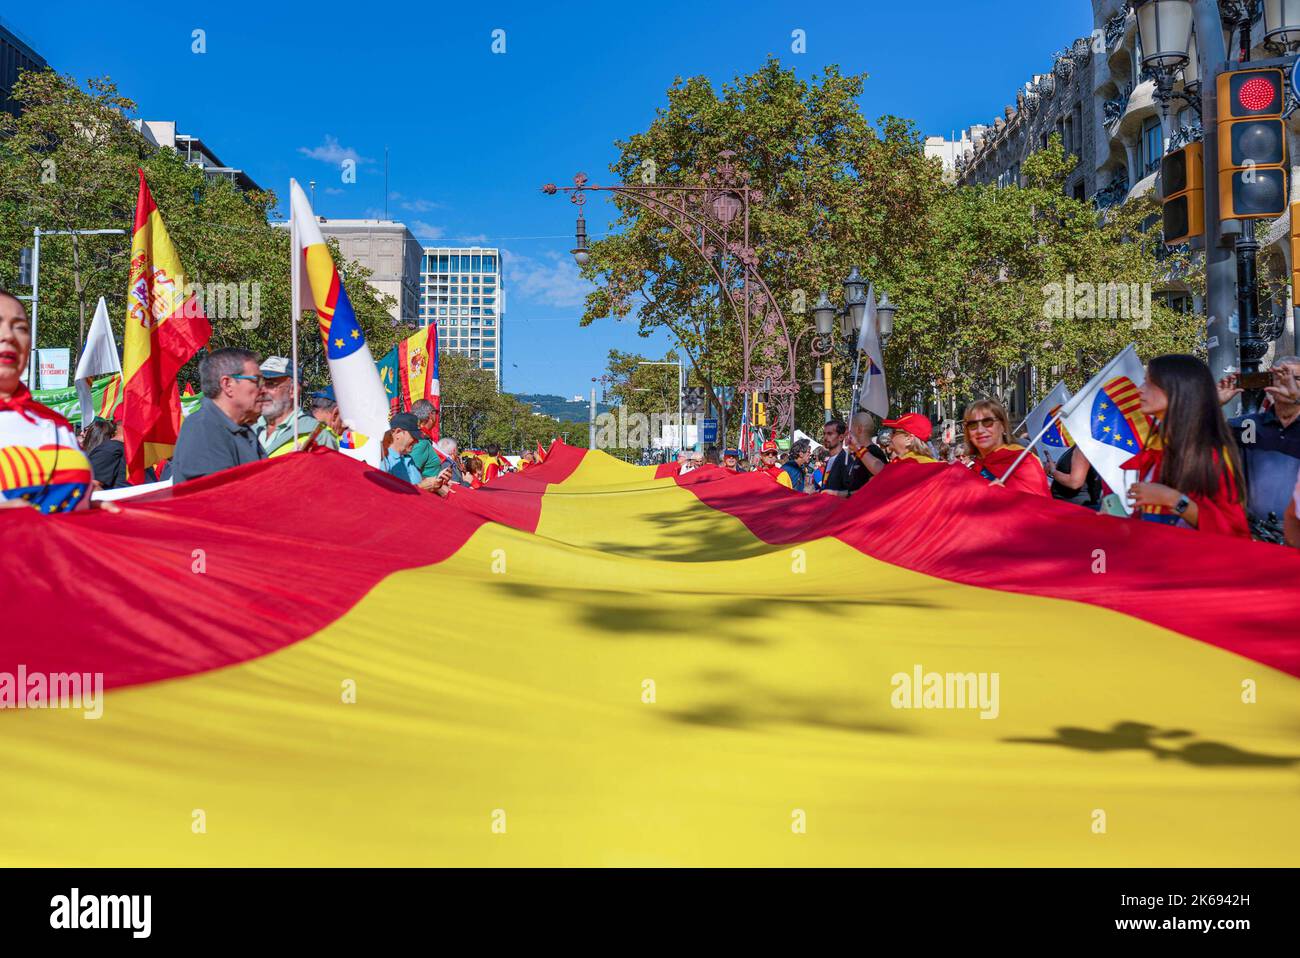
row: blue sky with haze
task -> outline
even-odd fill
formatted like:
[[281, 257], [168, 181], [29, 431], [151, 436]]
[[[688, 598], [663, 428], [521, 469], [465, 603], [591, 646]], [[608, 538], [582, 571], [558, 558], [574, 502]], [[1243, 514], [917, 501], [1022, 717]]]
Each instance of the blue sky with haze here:
[[[616, 140], [648, 126], [674, 77], [705, 74], [717, 84], [758, 68], [771, 53], [809, 78], [829, 63], [870, 75], [860, 106], [871, 120], [887, 112], [910, 118], [927, 134], [944, 134], [994, 117], [1033, 73], [1048, 69], [1053, 51], [1091, 30], [1090, 5], [1082, 0], [943, 0], [839, 4], [660, 2], [606, 6], [530, 3], [255, 3], [130, 5], [52, 1], [9, 8], [3, 17], [59, 71], [79, 78], [109, 74], [147, 119], [177, 120], [179, 131], [201, 136], [225, 163], [243, 168], [284, 201], [289, 177], [317, 181], [317, 212], [334, 217], [380, 216], [384, 209], [383, 150], [389, 148], [389, 211], [426, 243], [499, 245], [506, 252], [505, 389], [517, 392], [585, 393], [611, 347], [661, 355], [670, 344], [666, 335], [642, 341], [631, 324], [603, 320], [584, 330], [576, 326], [585, 287], [571, 260], [573, 205], [540, 192], [543, 182], [567, 184], [579, 169], [606, 183]], [[602, 234], [613, 210], [604, 200], [586, 204], [592, 234]], [[338, 166], [345, 157], [358, 162], [357, 183], [343, 184]], [[790, 52], [795, 29], [806, 32], [806, 53]], [[191, 52], [195, 29], [205, 30], [207, 53]], [[506, 53], [491, 52], [494, 29], [505, 30]]]

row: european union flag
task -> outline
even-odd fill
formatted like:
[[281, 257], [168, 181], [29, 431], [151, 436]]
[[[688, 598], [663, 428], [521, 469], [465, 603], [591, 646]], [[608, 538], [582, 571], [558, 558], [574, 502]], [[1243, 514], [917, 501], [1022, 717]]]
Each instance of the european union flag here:
[[1094, 399], [1091, 421], [1091, 433], [1094, 439], [1135, 454], [1143, 448], [1147, 430], [1145, 417], [1140, 410], [1140, 399], [1137, 386], [1127, 377], [1120, 376], [1105, 384]]
[[332, 360], [347, 357], [365, 345], [365, 340], [345, 289], [340, 281], [337, 285], [337, 296], [330, 324], [327, 342], [327, 357]]

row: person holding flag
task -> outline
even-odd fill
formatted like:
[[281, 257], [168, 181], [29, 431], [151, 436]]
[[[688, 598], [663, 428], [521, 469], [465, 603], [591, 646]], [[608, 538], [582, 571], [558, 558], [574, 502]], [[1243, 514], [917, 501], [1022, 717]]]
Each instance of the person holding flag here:
[[146, 469], [172, 457], [181, 425], [181, 404], [176, 376], [183, 365], [210, 341], [212, 329], [199, 302], [193, 295], [186, 297], [186, 279], [179, 256], [171, 242], [142, 170], [138, 170], [139, 184], [132, 240], [123, 354], [124, 404], [123, 435], [128, 475], [132, 484], [144, 483]]
[[1049, 496], [1049, 485], [1042, 465], [1035, 456], [1024, 455], [1026, 448], [1011, 441], [1011, 428], [1005, 407], [995, 399], [985, 399], [968, 405], [963, 416], [963, 427], [968, 448], [973, 458], [972, 467], [975, 472], [992, 483], [1033, 495]]
[[1245, 492], [1237, 446], [1219, 406], [1217, 387], [1207, 366], [1193, 355], [1166, 354], [1150, 360], [1140, 392], [1140, 412], [1150, 418], [1147, 439], [1141, 451], [1121, 466], [1137, 472], [1138, 480], [1126, 491], [1142, 520], [1249, 538], [1250, 533], [1244, 506]]

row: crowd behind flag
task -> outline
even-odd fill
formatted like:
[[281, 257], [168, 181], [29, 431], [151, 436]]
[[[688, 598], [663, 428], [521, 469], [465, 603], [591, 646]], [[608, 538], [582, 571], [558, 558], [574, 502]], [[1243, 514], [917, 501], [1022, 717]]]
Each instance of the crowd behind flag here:
[[291, 241], [294, 259], [292, 265], [293, 298], [302, 310], [312, 310], [316, 315], [340, 416], [351, 433], [351, 441], [340, 443], [340, 450], [373, 466], [380, 466], [382, 438], [388, 427], [389, 403], [379, 372], [309, 202], [296, 180], [291, 180]]
[[199, 301], [186, 295], [186, 280], [182, 265], [151, 194], [142, 169], [138, 170], [139, 189], [133, 230], [124, 337], [123, 370], [125, 405], [123, 428], [127, 470], [132, 483], [143, 483], [146, 469], [172, 456], [182, 419], [176, 374], [210, 340], [212, 329]]

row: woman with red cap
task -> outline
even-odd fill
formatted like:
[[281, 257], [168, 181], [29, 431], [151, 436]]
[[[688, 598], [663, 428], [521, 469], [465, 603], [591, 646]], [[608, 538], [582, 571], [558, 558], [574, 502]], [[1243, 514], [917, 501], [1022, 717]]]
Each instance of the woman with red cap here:
[[963, 417], [963, 428], [967, 444], [972, 456], [972, 470], [991, 482], [999, 480], [1006, 488], [1050, 498], [1050, 488], [1043, 467], [1035, 455], [1020, 456], [1025, 448], [1009, 440], [1012, 434], [1006, 408], [997, 400], [987, 399], [973, 403], [967, 407]]
[[895, 419], [886, 419], [882, 421], [882, 426], [894, 429], [888, 444], [888, 451], [891, 455], [893, 462], [912, 462], [933, 463], [939, 461], [932, 456], [928, 443], [933, 433], [932, 424], [928, 418], [918, 413], [907, 413]]

